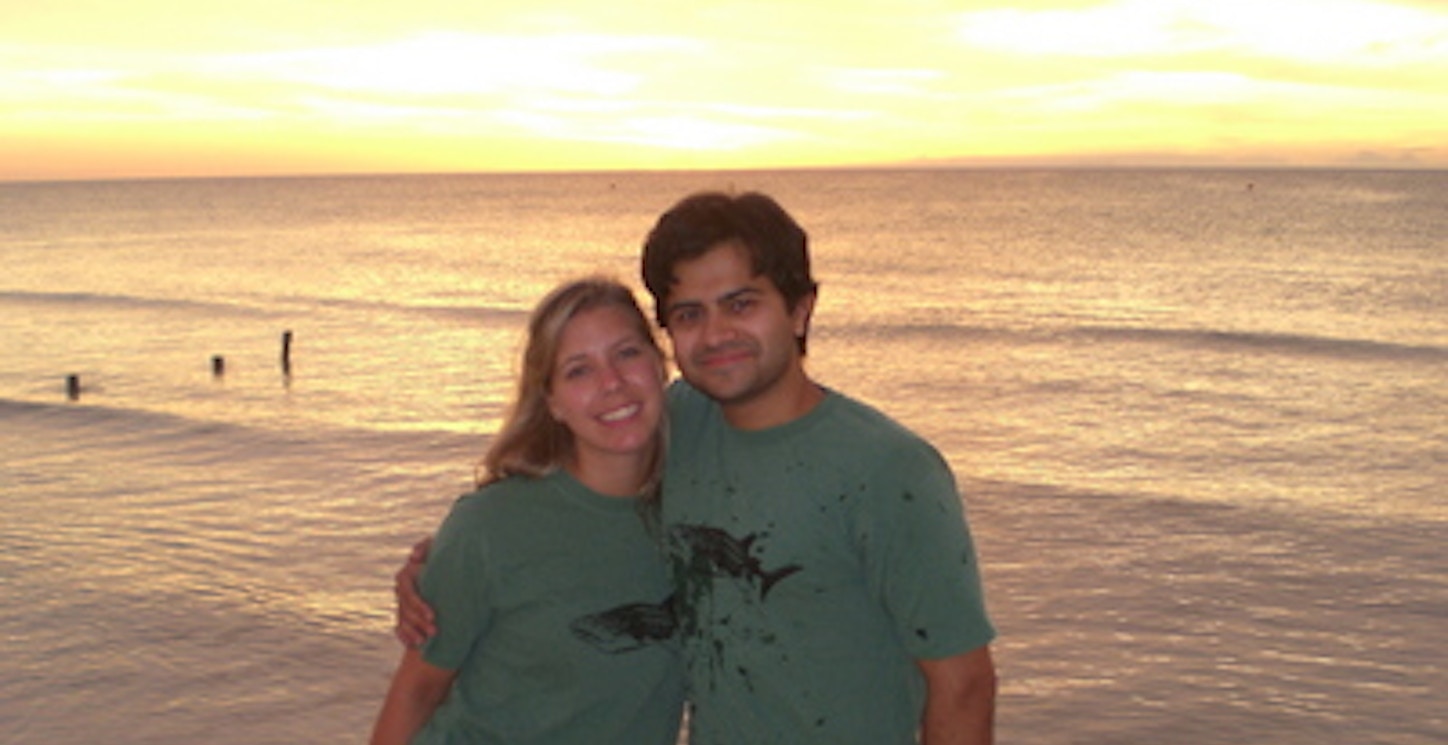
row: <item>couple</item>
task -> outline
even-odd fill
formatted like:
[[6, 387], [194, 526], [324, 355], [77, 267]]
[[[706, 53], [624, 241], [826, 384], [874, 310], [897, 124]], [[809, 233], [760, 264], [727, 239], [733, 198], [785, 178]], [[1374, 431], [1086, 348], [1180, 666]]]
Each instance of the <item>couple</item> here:
[[458, 502], [438, 533], [420, 580], [422, 594], [438, 611], [434, 629], [412, 592], [416, 561], [399, 573], [399, 636], [427, 642], [405, 651], [374, 732], [374, 743], [417, 741], [673, 743], [686, 678], [691, 745], [795, 743], [991, 743], [996, 679], [976, 558], [951, 472], [933, 447], [878, 412], [812, 381], [802, 366], [817, 286], [810, 274], [806, 234], [778, 204], [765, 195], [704, 193], [685, 198], [661, 217], [644, 245], [643, 275], [684, 380], [663, 389], [664, 363], [647, 323], [625, 287], [596, 281], [564, 285], [534, 310], [515, 409], [485, 458], [484, 488]]

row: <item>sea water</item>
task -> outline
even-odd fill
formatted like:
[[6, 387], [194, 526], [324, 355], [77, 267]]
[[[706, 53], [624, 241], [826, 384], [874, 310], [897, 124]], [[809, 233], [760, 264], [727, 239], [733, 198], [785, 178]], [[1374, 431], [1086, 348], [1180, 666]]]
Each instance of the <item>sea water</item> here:
[[[0, 743], [326, 743], [364, 740], [400, 650], [391, 638], [391, 572], [463, 490], [509, 395], [526, 310], [558, 280], [599, 271], [638, 284], [638, 246], [654, 218], [695, 189], [760, 189], [775, 195], [809, 229], [821, 292], [807, 365], [819, 381], [876, 405], [936, 443], [956, 470], [984, 568], [1001, 678], [998, 741], [1026, 743], [1438, 743], [1448, 739], [1448, 635], [1448, 172], [1161, 171], [856, 171], [428, 176], [2, 184], [0, 196]], [[288, 371], [282, 370], [282, 333], [292, 332]]]

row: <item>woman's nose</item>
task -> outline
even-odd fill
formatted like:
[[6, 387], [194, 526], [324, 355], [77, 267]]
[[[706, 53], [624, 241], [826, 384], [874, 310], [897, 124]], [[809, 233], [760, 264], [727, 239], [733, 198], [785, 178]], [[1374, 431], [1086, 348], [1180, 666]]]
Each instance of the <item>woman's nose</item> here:
[[612, 390], [621, 386], [623, 381], [623, 373], [613, 364], [605, 364], [600, 368], [599, 381], [601, 387], [605, 390]]

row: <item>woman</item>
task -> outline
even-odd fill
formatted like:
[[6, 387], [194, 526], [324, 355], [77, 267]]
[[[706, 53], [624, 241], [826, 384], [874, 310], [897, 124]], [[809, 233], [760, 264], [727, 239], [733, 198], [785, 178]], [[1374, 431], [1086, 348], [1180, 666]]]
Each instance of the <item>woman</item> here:
[[436, 610], [438, 633], [420, 648], [405, 650], [374, 729], [372, 743], [675, 743], [684, 683], [672, 637], [668, 576], [638, 507], [656, 496], [663, 457], [664, 361], [649, 324], [627, 287], [611, 280], [589, 279], [567, 283], [551, 292], [532, 313], [516, 398], [505, 423], [484, 458], [478, 491], [460, 498], [438, 532], [420, 586]]

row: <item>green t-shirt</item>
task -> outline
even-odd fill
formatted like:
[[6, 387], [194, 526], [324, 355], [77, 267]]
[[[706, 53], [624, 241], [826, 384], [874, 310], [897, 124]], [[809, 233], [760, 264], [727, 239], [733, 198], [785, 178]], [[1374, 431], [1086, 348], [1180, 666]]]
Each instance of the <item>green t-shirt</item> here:
[[634, 500], [597, 495], [561, 470], [540, 479], [510, 478], [460, 498], [439, 530], [421, 581], [422, 594], [437, 612], [439, 633], [422, 648], [425, 661], [458, 672], [451, 693], [413, 743], [452, 743], [673, 745], [677, 736], [682, 707], [682, 673], [668, 601], [671, 587], [657, 544], [646, 531]]
[[676, 609], [689, 679], [691, 745], [849, 744], [888, 745], [913, 742], [924, 706], [924, 680], [914, 660], [943, 658], [980, 648], [995, 636], [985, 610], [973, 545], [951, 471], [933, 447], [875, 410], [833, 392], [803, 418], [772, 429], [742, 432], [727, 425], [717, 404], [683, 382], [670, 389], [671, 447], [663, 503], [663, 523], [676, 581]]

